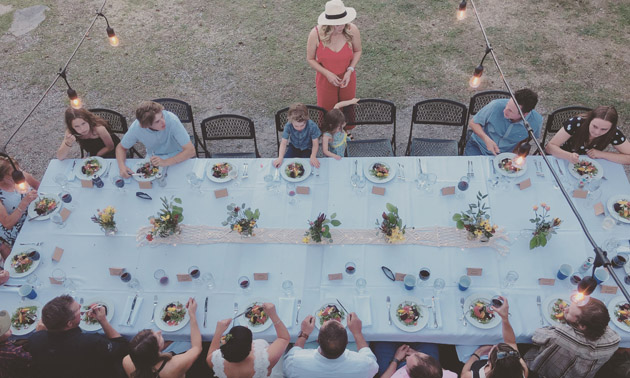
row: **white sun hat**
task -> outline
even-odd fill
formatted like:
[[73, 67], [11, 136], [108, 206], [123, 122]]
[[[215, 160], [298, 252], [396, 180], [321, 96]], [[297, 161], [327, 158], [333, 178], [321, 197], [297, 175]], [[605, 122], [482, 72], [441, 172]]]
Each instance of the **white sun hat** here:
[[356, 17], [356, 9], [349, 7], [345, 7], [341, 0], [331, 0], [326, 3], [324, 12], [319, 15], [318, 22], [319, 25], [342, 25], [352, 22]]

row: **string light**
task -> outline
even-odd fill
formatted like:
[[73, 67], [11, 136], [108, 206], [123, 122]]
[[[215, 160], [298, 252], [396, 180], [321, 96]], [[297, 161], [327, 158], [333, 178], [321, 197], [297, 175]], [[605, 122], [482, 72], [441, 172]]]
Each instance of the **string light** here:
[[488, 54], [492, 51], [492, 48], [488, 45], [486, 48], [485, 53], [480, 63], [475, 69], [473, 75], [469, 80], [469, 84], [471, 88], [475, 89], [479, 87], [481, 83], [481, 79], [484, 70], [483, 63]]
[[457, 18], [458, 20], [462, 20], [465, 19], [466, 15], [467, 0], [462, 0], [460, 4], [459, 5], [457, 13]]
[[115, 47], [119, 45], [119, 40], [115, 33], [113, 28], [111, 27], [110, 26], [108, 20], [104, 14], [100, 12], [97, 12], [97, 16], [103, 17], [105, 20], [107, 24], [107, 28], [106, 29], [110, 45]]
[[23, 194], [27, 192], [28, 188], [25, 177], [22, 171], [18, 170], [14, 163], [12, 159], [8, 154], [4, 153], [0, 153], [0, 155], [6, 158], [9, 162], [13, 169], [12, 176], [15, 186], [17, 193]]
[[70, 104], [72, 108], [76, 109], [80, 109], [82, 106], [82, 102], [77, 93], [68, 83], [65, 69], [61, 71], [60, 71], [58, 75], [62, 78], [63, 78], [68, 87], [67, 93], [70, 100]]

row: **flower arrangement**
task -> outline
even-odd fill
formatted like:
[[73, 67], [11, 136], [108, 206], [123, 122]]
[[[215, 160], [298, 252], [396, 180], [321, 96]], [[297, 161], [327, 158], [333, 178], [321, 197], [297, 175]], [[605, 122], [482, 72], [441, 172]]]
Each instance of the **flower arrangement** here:
[[116, 227], [116, 223], [114, 219], [114, 216], [116, 212], [115, 208], [111, 206], [107, 206], [106, 208], [101, 211], [100, 209], [97, 209], [97, 214], [91, 217], [92, 221], [100, 226], [103, 231], [108, 234], [110, 233], [114, 233], [117, 231]]
[[152, 228], [146, 236], [147, 241], [151, 241], [156, 237], [160, 237], [165, 238], [171, 235], [178, 234], [181, 232], [180, 224], [183, 220], [183, 208], [180, 206], [182, 202], [180, 198], [173, 198], [172, 196], [170, 202], [166, 197], [162, 197], [161, 199], [163, 207], [155, 217], [149, 217]]
[[459, 229], [465, 229], [468, 233], [469, 240], [478, 239], [482, 241], [486, 241], [493, 237], [497, 229], [497, 225], [491, 225], [489, 220], [490, 216], [487, 212], [490, 208], [484, 202], [484, 201], [488, 194], [482, 195], [480, 191], [477, 194], [477, 204], [473, 203], [469, 204], [469, 209], [464, 212], [454, 214], [452, 218], [456, 223], [456, 227]]
[[225, 226], [229, 225], [231, 230], [235, 231], [244, 236], [255, 236], [253, 232], [257, 225], [257, 221], [260, 216], [259, 210], [252, 211], [251, 208], [246, 208], [244, 202], [240, 208], [233, 203], [232, 203], [227, 206], [228, 214], [228, 218], [221, 224]]
[[387, 212], [382, 212], [382, 221], [376, 220], [376, 225], [378, 226], [379, 232], [383, 234], [387, 241], [387, 242], [392, 243], [400, 242], [405, 240], [404, 234], [407, 226], [402, 224], [402, 220], [398, 214], [398, 210], [397, 207], [387, 202], [386, 206]]
[[335, 219], [336, 213], [332, 213], [329, 220], [324, 213], [320, 213], [317, 218], [313, 221], [308, 221], [310, 227], [305, 233], [302, 242], [307, 243], [313, 241], [317, 243], [321, 243], [323, 238], [327, 239], [331, 244], [333, 241], [330, 231], [330, 226], [338, 227], [341, 223], [340, 221]]
[[[563, 221], [559, 218], [550, 219], [549, 213], [550, 207], [544, 202], [539, 205], [533, 205], [533, 210], [535, 214], [535, 218], [530, 219], [530, 223], [535, 223], [536, 227], [532, 234], [532, 237], [529, 244], [529, 248], [533, 249], [537, 247], [544, 247], [553, 234], [556, 234], [556, 229]], [[539, 214], [539, 209], [541, 210]]]

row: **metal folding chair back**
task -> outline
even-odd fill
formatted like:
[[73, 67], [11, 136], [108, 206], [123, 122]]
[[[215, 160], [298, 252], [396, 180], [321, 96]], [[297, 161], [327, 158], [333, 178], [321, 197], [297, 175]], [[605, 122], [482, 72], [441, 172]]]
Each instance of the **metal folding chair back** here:
[[[260, 155], [258, 150], [254, 124], [252, 120], [243, 116], [232, 114], [225, 114], [210, 117], [205, 119], [201, 122], [201, 130], [203, 147], [207, 154], [211, 150], [207, 142], [211, 141], [232, 140], [253, 140], [254, 152], [241, 152], [219, 153], [209, 154], [209, 157], [214, 157], [259, 158]], [[233, 143], [227, 148], [232, 149], [239, 146], [234, 146]]]
[[[407, 156], [431, 156], [434, 154], [438, 156], [457, 155], [459, 150], [463, 148], [462, 144], [465, 143], [465, 133], [463, 130], [466, 124], [467, 110], [465, 105], [456, 101], [445, 99], [430, 99], [416, 103], [413, 107], [409, 138], [406, 153]], [[431, 126], [436, 125], [449, 127], [462, 128], [462, 135], [458, 141], [450, 140], [454, 143], [447, 143], [448, 140], [443, 139], [413, 138], [414, 125], [420, 125]], [[453, 144], [456, 146], [453, 155]], [[447, 148], [441, 152], [439, 148]]]
[[[390, 101], [378, 99], [362, 99], [355, 105], [351, 105], [344, 108], [344, 112], [347, 126], [378, 125], [378, 129], [386, 134], [390, 133], [386, 130], [391, 128], [391, 138], [386, 138], [348, 141], [347, 156], [351, 157], [372, 156], [395, 156], [396, 140], [396, 106]], [[361, 133], [352, 133], [355, 137]]]
[[546, 141], [547, 135], [551, 133], [555, 133], [561, 129], [566, 121], [567, 121], [571, 118], [589, 111], [593, 109], [581, 106], [569, 106], [567, 107], [563, 107], [555, 110], [547, 116], [547, 120], [545, 128], [543, 135], [542, 144], [544, 146]]
[[[164, 109], [175, 114], [182, 123], [190, 123], [192, 131], [191, 141], [192, 141], [195, 148], [197, 158], [198, 157], [204, 157], [201, 154], [203, 149], [203, 145], [196, 130], [193, 116], [192, 107], [187, 102], [172, 98], [160, 98], [152, 100], [162, 105]], [[207, 155], [207, 151], [203, 151]]]
[[471, 135], [472, 131], [468, 130], [469, 123], [473, 116], [477, 114], [481, 109], [492, 101], [498, 99], [507, 99], [511, 98], [509, 92], [505, 91], [495, 90], [491, 90], [487, 91], [484, 91], [477, 93], [471, 97], [470, 102], [468, 108], [468, 113], [466, 121], [466, 125], [462, 135], [463, 139], [464, 139], [463, 146], [460, 147], [460, 154], [463, 154], [464, 149], [467, 142]]
[[[277, 147], [279, 150], [280, 143], [284, 129], [284, 127], [288, 121], [288, 114], [289, 106], [276, 112], [275, 117], [275, 123], [277, 143]], [[318, 106], [314, 105], [306, 105], [308, 109], [310, 119], [317, 124], [317, 126], [321, 129], [322, 122], [325, 114], [326, 114], [326, 110]]]
[[[111, 132], [116, 134], [123, 135], [128, 131], [128, 126], [126, 118], [121, 114], [113, 110], [108, 109], [104, 108], [95, 108], [87, 110], [92, 113], [102, 118], [107, 121]], [[133, 146], [128, 150], [127, 157], [132, 158], [135, 156], [142, 158], [143, 157]], [[83, 158], [84, 152], [82, 149], [81, 154]]]

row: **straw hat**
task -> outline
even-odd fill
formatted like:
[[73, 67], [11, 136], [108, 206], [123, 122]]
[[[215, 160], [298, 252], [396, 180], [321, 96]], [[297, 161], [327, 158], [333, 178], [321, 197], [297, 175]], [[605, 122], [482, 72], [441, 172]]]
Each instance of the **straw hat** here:
[[342, 25], [352, 22], [356, 17], [356, 10], [353, 8], [345, 7], [341, 0], [331, 0], [326, 3], [324, 12], [319, 15], [318, 22], [319, 25]]
[[7, 311], [3, 310], [1, 311], [0, 312], [0, 336], [4, 335], [9, 329], [11, 325], [11, 317], [10, 315]]

